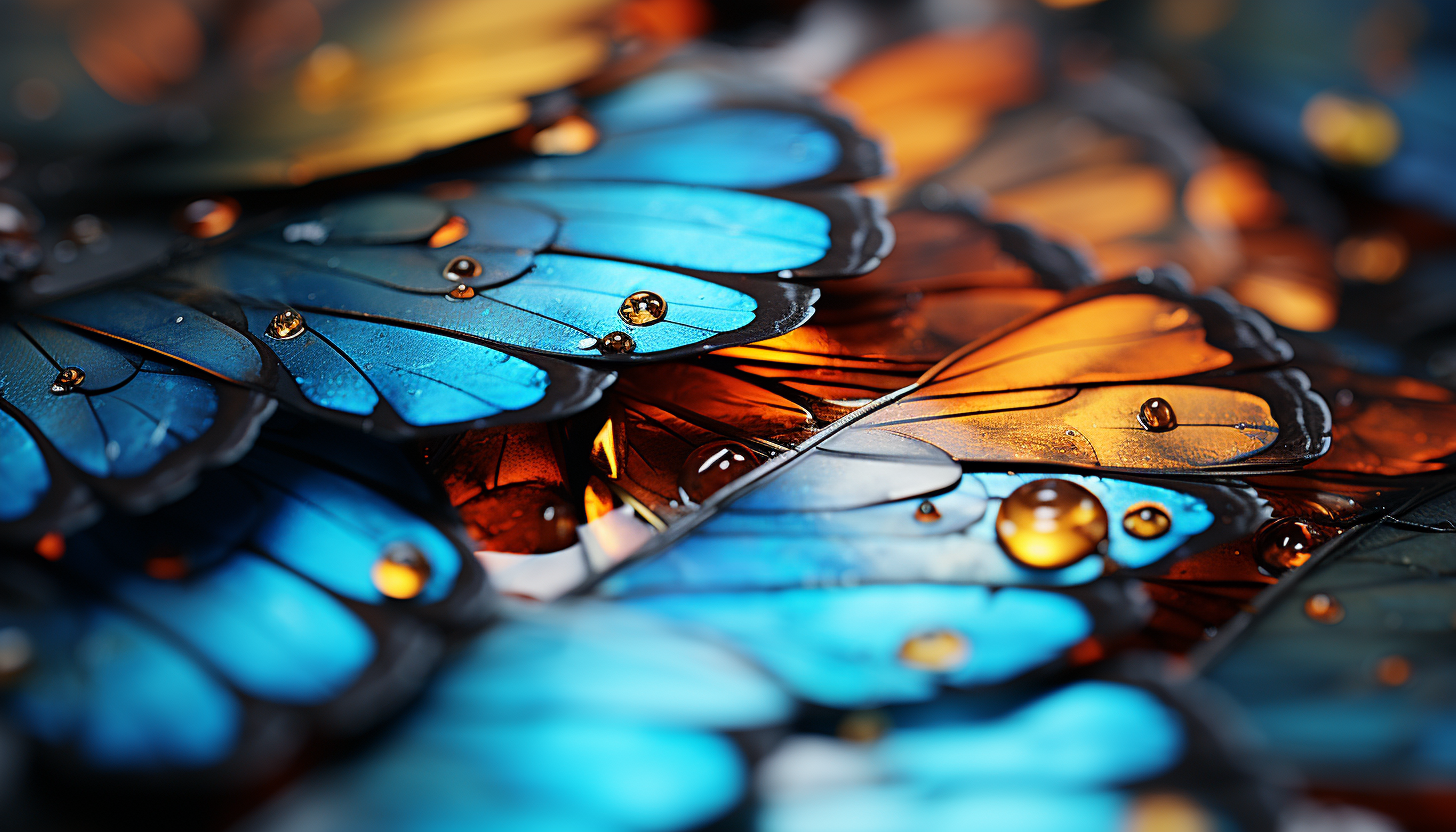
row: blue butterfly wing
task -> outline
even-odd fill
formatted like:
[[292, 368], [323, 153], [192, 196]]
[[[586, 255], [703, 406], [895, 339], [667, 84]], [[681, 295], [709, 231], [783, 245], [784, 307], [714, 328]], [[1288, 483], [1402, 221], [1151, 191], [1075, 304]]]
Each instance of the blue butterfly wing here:
[[133, 510], [146, 510], [184, 490], [203, 467], [229, 461], [248, 447], [260, 423], [272, 412], [272, 401], [264, 395], [223, 384], [126, 347], [35, 317], [19, 317], [0, 325], [0, 431], [5, 440], [0, 457], [0, 535], [30, 542], [49, 532], [65, 532], [94, 519], [97, 498]]
[[1447, 691], [1451, 677], [1451, 611], [1454, 598], [1448, 576], [1454, 559], [1451, 536], [1440, 531], [1452, 515], [1453, 499], [1440, 485], [1388, 520], [1344, 533], [1315, 552], [1311, 560], [1252, 602], [1252, 610], [1231, 621], [1199, 656], [1204, 674], [1242, 705], [1275, 754], [1315, 785], [1361, 783], [1363, 788], [1407, 791], [1413, 783], [1448, 784], [1456, 780], [1456, 761], [1449, 742], [1456, 719]]
[[[449, 637], [479, 627], [489, 613], [484, 574], [448, 522], [433, 518], [442, 500], [394, 449], [372, 439], [299, 423], [272, 426], [251, 452], [231, 468], [209, 473], [191, 496], [142, 518], [117, 515], [69, 539], [60, 559], [38, 576], [6, 573], [14, 595], [40, 581], [51, 587], [41, 604], [7, 603], [0, 613], [13, 636], [28, 643], [37, 672], [26, 674], [10, 692], [9, 717], [58, 759], [85, 770], [106, 769], [146, 779], [168, 771], [235, 784], [286, 763], [311, 736], [356, 734], [394, 711], [426, 682]], [[405, 586], [385, 580], [400, 563], [410, 572]]]
[[309, 777], [243, 827], [247, 829], [317, 830], [466, 829], [486, 818], [498, 829], [621, 829], [666, 830], [690, 828], [722, 816], [741, 800], [749, 787], [748, 759], [724, 733], [776, 726], [791, 718], [794, 703], [758, 670], [715, 644], [684, 635], [651, 618], [597, 604], [579, 602], [546, 609], [509, 611], [499, 626], [473, 640], [427, 692], [415, 711], [356, 759]]

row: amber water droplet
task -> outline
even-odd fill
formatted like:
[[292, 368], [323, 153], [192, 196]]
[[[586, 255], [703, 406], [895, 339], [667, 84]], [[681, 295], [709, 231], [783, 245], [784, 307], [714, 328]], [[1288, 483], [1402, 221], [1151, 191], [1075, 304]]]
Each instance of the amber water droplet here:
[[968, 639], [959, 632], [948, 629], [938, 629], [914, 635], [904, 641], [898, 652], [898, 657], [903, 664], [916, 669], [938, 672], [949, 672], [964, 666], [969, 659], [971, 647]]
[[460, 256], [452, 259], [444, 270], [443, 275], [448, 279], [454, 281], [460, 281], [477, 277], [483, 272], [481, 264], [472, 257]]
[[619, 316], [628, 324], [639, 326], [646, 326], [665, 320], [667, 312], [667, 303], [660, 295], [649, 291], [639, 291], [625, 298], [619, 309]]
[[61, 395], [68, 393], [83, 383], [85, 379], [84, 371], [75, 367], [68, 367], [61, 370], [56, 377], [49, 389], [52, 394]]
[[1211, 814], [1196, 802], [1181, 794], [1156, 792], [1138, 796], [1129, 808], [1123, 828], [1127, 832], [1216, 832], [1220, 825]]
[[636, 345], [635, 341], [629, 334], [619, 331], [614, 331], [602, 337], [596, 346], [605, 354], [626, 354], [635, 351]]
[[388, 546], [371, 568], [371, 579], [376, 588], [387, 597], [403, 600], [414, 598], [424, 590], [432, 571], [428, 560], [418, 548], [409, 543], [399, 542]]
[[1395, 687], [1405, 684], [1410, 678], [1412, 670], [1411, 664], [1408, 659], [1400, 655], [1389, 655], [1381, 659], [1376, 666], [1376, 678], [1384, 685]]
[[457, 300], [467, 300], [475, 297], [476, 293], [472, 287], [463, 284], [455, 287], [448, 294], [449, 297]]
[[1164, 507], [1155, 503], [1140, 503], [1130, 507], [1125, 514], [1122, 522], [1124, 530], [1138, 539], [1152, 539], [1160, 537], [1171, 529], [1171, 518]]
[[240, 207], [236, 200], [225, 197], [215, 197], [195, 200], [184, 207], [181, 214], [181, 220], [186, 232], [194, 238], [205, 239], [216, 237], [232, 229], [240, 215]]
[[1104, 547], [1108, 532], [1108, 519], [1105, 509], [1095, 495], [1080, 485], [1063, 479], [1041, 479], [1022, 485], [1004, 499], [998, 511], [996, 526], [998, 538], [1004, 551], [1021, 565], [1041, 569], [1056, 569], [1069, 566]]
[[751, 450], [741, 443], [728, 440], [723, 440], [702, 445], [690, 453], [681, 467], [678, 478], [678, 485], [692, 502], [701, 503], [714, 493], [757, 466], [759, 462]]
[[1274, 574], [1282, 573], [1303, 565], [1309, 559], [1311, 552], [1332, 535], [1323, 527], [1293, 518], [1283, 518], [1266, 524], [1256, 534], [1253, 548], [1256, 561]]
[[272, 320], [266, 330], [266, 334], [273, 338], [281, 340], [289, 340], [302, 334], [306, 328], [304, 318], [294, 310], [289, 309], [278, 313]]
[[1304, 604], [1304, 611], [1309, 618], [1320, 623], [1329, 624], [1335, 624], [1343, 620], [1345, 613], [1344, 609], [1337, 599], [1325, 593], [1318, 593], [1309, 597]]
[[454, 214], [438, 229], [432, 234], [427, 243], [429, 247], [438, 248], [449, 245], [465, 237], [469, 231], [469, 224], [464, 218]]
[[1169, 403], [1160, 397], [1153, 397], [1144, 402], [1140, 408], [1138, 416], [1140, 422], [1147, 430], [1155, 432], [1163, 432], [1171, 430], [1177, 427], [1177, 420], [1175, 412]]
[[915, 517], [917, 521], [928, 523], [940, 520], [942, 516], [937, 507], [930, 500], [925, 500], [920, 503], [916, 510]]

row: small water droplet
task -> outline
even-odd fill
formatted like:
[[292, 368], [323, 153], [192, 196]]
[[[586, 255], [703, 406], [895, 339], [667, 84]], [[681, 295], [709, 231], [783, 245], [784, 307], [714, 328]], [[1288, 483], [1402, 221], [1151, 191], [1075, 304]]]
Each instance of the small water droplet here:
[[619, 331], [614, 331], [602, 337], [597, 345], [601, 352], [607, 354], [621, 354], [632, 353], [636, 347], [635, 341], [629, 334]]
[[1154, 397], [1145, 401], [1140, 407], [1138, 417], [1140, 422], [1146, 430], [1157, 432], [1163, 432], [1171, 430], [1177, 427], [1177, 419], [1174, 410], [1167, 401], [1159, 397]]
[[588, 350], [595, 349], [598, 344], [598, 339], [589, 337], [580, 340], [577, 345], [578, 349], [583, 350]]
[[1108, 532], [1108, 517], [1097, 497], [1081, 485], [1062, 479], [1041, 479], [1022, 485], [1003, 500], [997, 514], [996, 529], [1002, 549], [1018, 563], [1031, 568], [1056, 569], [1071, 565], [1104, 548]]
[[646, 326], [657, 323], [665, 319], [667, 315], [667, 302], [659, 295], [650, 291], [640, 291], [632, 294], [623, 300], [618, 312], [622, 320], [631, 325]]
[[958, 631], [947, 629], [937, 629], [912, 636], [904, 641], [897, 652], [902, 663], [912, 668], [935, 672], [949, 672], [963, 667], [970, 658], [971, 646], [969, 640]]
[[481, 264], [472, 257], [460, 256], [452, 259], [443, 271], [443, 275], [448, 279], [456, 282], [477, 277], [484, 272]]
[[1304, 611], [1309, 618], [1320, 623], [1329, 624], [1335, 624], [1341, 621], [1345, 616], [1344, 608], [1336, 598], [1324, 593], [1317, 593], [1309, 597], [1304, 604]]
[[175, 318], [174, 323], [177, 324], [183, 323], [184, 319], [183, 316], [179, 316]]
[[925, 500], [920, 503], [916, 510], [915, 517], [917, 521], [928, 523], [940, 520], [942, 516], [937, 507], [929, 500]]
[[1123, 517], [1123, 529], [1135, 537], [1141, 539], [1154, 539], [1167, 533], [1171, 528], [1171, 518], [1164, 507], [1155, 503], [1140, 503], [1129, 508]]
[[788, 279], [793, 277], [793, 272], [788, 269], [783, 269], [778, 272], [777, 275], [780, 278], [784, 279]]
[[425, 555], [414, 545], [406, 542], [396, 542], [387, 547], [375, 562], [371, 570], [371, 579], [376, 588], [387, 597], [403, 600], [414, 598], [423, 591], [432, 573], [432, 569]]
[[463, 284], [455, 287], [448, 293], [448, 297], [455, 300], [467, 300], [475, 297], [476, 291], [471, 287]]
[[1312, 550], [1331, 537], [1329, 531], [1323, 527], [1294, 518], [1282, 518], [1267, 523], [1258, 531], [1253, 546], [1253, 554], [1260, 565], [1277, 575], [1303, 565], [1309, 558]]
[[678, 483], [684, 494], [694, 502], [701, 503], [713, 494], [734, 480], [756, 467], [760, 463], [748, 446], [729, 440], [721, 440], [699, 446], [687, 456], [679, 472]]
[[269, 337], [280, 340], [289, 340], [302, 334], [306, 330], [306, 325], [302, 316], [294, 310], [286, 309], [278, 314], [272, 319], [265, 332]]
[[56, 377], [49, 389], [53, 395], [64, 395], [84, 383], [85, 377], [84, 371], [75, 367], [68, 367], [61, 370]]

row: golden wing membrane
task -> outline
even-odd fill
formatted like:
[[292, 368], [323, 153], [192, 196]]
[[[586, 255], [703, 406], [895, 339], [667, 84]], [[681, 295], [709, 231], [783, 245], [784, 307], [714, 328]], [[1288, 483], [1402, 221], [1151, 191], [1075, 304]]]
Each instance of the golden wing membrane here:
[[428, 451], [428, 457], [477, 547], [486, 551], [528, 554], [556, 552], [576, 543], [580, 511], [570, 494], [561, 436], [554, 427], [540, 423], [528, 423], [462, 432]]
[[1206, 472], [1303, 465], [1328, 447], [1329, 411], [1299, 371], [1271, 369], [1288, 360], [1292, 351], [1259, 319], [1231, 304], [1189, 296], [1170, 278], [1153, 275], [1146, 283], [1133, 279], [1073, 293], [1064, 304], [1029, 321], [1018, 322], [946, 358], [901, 397], [858, 415], [852, 429], [889, 431], [933, 443], [963, 462], [1070, 465], [1131, 471]]

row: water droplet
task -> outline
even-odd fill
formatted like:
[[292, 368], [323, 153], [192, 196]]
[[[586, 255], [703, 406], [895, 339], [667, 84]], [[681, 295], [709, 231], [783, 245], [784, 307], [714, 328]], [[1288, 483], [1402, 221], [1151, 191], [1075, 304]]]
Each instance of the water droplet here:
[[56, 377], [49, 389], [52, 394], [61, 395], [68, 393], [83, 383], [85, 379], [85, 371], [75, 367], [68, 367], [61, 370]]
[[1274, 574], [1279, 574], [1303, 565], [1309, 558], [1312, 550], [1330, 538], [1329, 532], [1323, 527], [1293, 518], [1283, 518], [1265, 524], [1257, 533], [1253, 547], [1254, 556], [1261, 566], [1268, 568]]
[[1408, 659], [1400, 655], [1390, 655], [1380, 659], [1376, 666], [1376, 676], [1379, 682], [1389, 687], [1398, 687], [1409, 681], [1412, 670], [1411, 664]]
[[1309, 597], [1304, 604], [1304, 611], [1309, 618], [1320, 623], [1329, 624], [1336, 624], [1345, 618], [1345, 610], [1336, 598], [1324, 593], [1318, 593]]
[[1129, 508], [1123, 517], [1123, 529], [1135, 537], [1141, 539], [1154, 539], [1167, 533], [1171, 527], [1171, 518], [1163, 506], [1153, 503], [1140, 503]]
[[921, 522], [929, 523], [940, 520], [942, 516], [937, 507], [929, 500], [925, 500], [920, 503], [916, 510], [915, 519]]
[[468, 532], [482, 550], [521, 554], [542, 554], [560, 551], [577, 542], [576, 517], [566, 498], [554, 489], [532, 484], [520, 483], [485, 489], [459, 506], [458, 510]]
[[0, 629], [0, 686], [7, 686], [11, 684], [31, 666], [34, 656], [33, 644], [28, 634], [19, 627], [10, 626]]
[[628, 324], [639, 326], [646, 326], [665, 320], [667, 313], [667, 303], [660, 295], [649, 291], [640, 291], [632, 294], [623, 301], [619, 309], [619, 316]]
[[598, 345], [598, 339], [589, 337], [580, 340], [577, 345], [579, 350], [588, 350], [595, 349]]
[[194, 238], [205, 239], [216, 237], [232, 229], [240, 215], [240, 206], [235, 200], [225, 197], [196, 199], [186, 205], [181, 211], [181, 222], [186, 232]]
[[1221, 825], [1211, 814], [1196, 802], [1182, 794], [1154, 792], [1138, 796], [1130, 806], [1122, 829], [1126, 832], [1215, 832]]
[[788, 269], [781, 269], [777, 274], [778, 277], [784, 279], [788, 279], [793, 277], [793, 272]]
[[306, 328], [305, 322], [302, 316], [294, 310], [287, 309], [274, 316], [264, 333], [270, 337], [279, 340], [289, 340], [302, 334]]
[[690, 453], [681, 467], [678, 478], [679, 486], [689, 499], [700, 504], [714, 493], [757, 466], [759, 462], [751, 450], [743, 444], [729, 440], [722, 440], [702, 445]]
[[469, 224], [464, 218], [454, 214], [438, 229], [434, 232], [428, 240], [428, 246], [432, 248], [444, 247], [464, 238], [469, 232]]
[[614, 331], [602, 337], [597, 346], [604, 354], [624, 354], [633, 352], [636, 347], [635, 341], [629, 334], [619, 331]]
[[996, 526], [999, 542], [1009, 556], [1024, 566], [1041, 569], [1054, 569], [1066, 567], [1101, 549], [1105, 544], [1108, 532], [1108, 519], [1104, 507], [1091, 492], [1076, 483], [1060, 479], [1041, 479], [1022, 485], [1004, 499], [998, 511]]
[[970, 644], [968, 639], [959, 632], [948, 629], [938, 629], [914, 635], [903, 642], [897, 654], [901, 662], [912, 668], [936, 672], [949, 672], [964, 666], [970, 657]]
[[469, 256], [460, 256], [452, 259], [442, 272], [447, 279], [457, 282], [479, 276], [483, 270], [479, 262]]
[[375, 562], [371, 570], [371, 579], [376, 588], [387, 597], [404, 600], [416, 597], [423, 591], [431, 575], [431, 566], [423, 553], [411, 543], [397, 542], [387, 547]]
[[1159, 397], [1153, 397], [1144, 402], [1140, 408], [1138, 416], [1140, 422], [1146, 430], [1157, 432], [1163, 432], [1171, 430], [1177, 427], [1177, 418], [1173, 409], [1167, 401]]
[[475, 297], [476, 292], [472, 287], [465, 285], [458, 285], [448, 293], [448, 297], [455, 300], [467, 300]]

